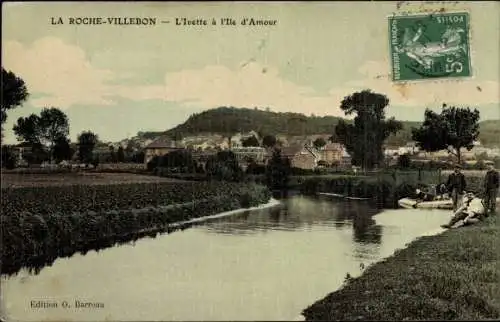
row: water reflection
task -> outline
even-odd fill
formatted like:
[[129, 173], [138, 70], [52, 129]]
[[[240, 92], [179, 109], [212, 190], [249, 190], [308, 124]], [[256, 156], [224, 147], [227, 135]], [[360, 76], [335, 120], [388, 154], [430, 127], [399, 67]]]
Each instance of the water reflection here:
[[323, 230], [333, 226], [338, 229], [344, 229], [352, 226], [353, 241], [357, 243], [380, 244], [382, 234], [382, 227], [371, 218], [381, 210], [371, 208], [367, 203], [330, 200], [322, 198], [314, 198], [302, 196], [294, 196], [287, 199], [282, 200], [282, 204], [275, 207], [252, 212], [246, 212], [230, 218], [223, 218], [201, 224], [208, 233], [224, 234], [234, 236], [265, 233], [270, 230], [286, 231], [309, 230]]
[[[240, 215], [222, 218], [173, 233], [141, 238], [135, 243], [74, 255], [70, 258], [60, 258], [36, 275], [24, 270], [13, 276], [2, 276], [2, 311], [13, 320], [32, 321], [50, 320], [77, 321], [96, 321], [113, 320], [128, 321], [219, 320], [230, 321], [291, 320], [296, 318], [304, 308], [341, 286], [347, 273], [353, 276], [359, 275], [363, 268], [391, 254], [415, 238], [434, 230], [450, 216], [448, 212], [413, 210], [388, 210], [379, 212], [362, 203], [334, 201], [330, 199], [291, 196], [279, 206], [265, 210], [246, 212]], [[60, 302], [79, 300], [104, 303], [104, 310], [68, 310], [64, 308], [45, 310], [27, 309], [27, 302], [47, 298]]]

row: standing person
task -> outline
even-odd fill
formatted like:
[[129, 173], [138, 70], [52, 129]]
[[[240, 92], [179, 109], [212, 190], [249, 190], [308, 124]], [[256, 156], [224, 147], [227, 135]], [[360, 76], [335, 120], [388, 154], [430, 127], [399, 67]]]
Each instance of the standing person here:
[[453, 173], [449, 175], [447, 183], [447, 187], [449, 192], [451, 192], [451, 195], [453, 203], [453, 210], [455, 213], [459, 207], [459, 202], [461, 202], [463, 198], [464, 192], [465, 194], [466, 184], [465, 177], [463, 173], [461, 173], [461, 167], [458, 163], [455, 168]]
[[499, 173], [495, 169], [492, 164], [488, 165], [488, 170], [485, 176], [484, 183], [485, 192], [484, 201], [487, 213], [489, 212], [493, 215], [496, 211], [496, 199], [498, 191], [499, 185]]

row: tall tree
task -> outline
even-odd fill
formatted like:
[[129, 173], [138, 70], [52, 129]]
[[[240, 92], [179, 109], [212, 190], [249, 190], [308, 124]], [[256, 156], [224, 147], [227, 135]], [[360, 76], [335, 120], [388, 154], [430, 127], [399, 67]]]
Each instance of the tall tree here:
[[277, 141], [276, 137], [272, 135], [265, 135], [264, 137], [263, 135], [262, 144], [263, 146], [269, 148], [273, 147], [276, 145]]
[[110, 156], [109, 154], [109, 159], [111, 163], [116, 163], [117, 161], [117, 154], [115, 152], [114, 146], [110, 145], [112, 146], [109, 146], [109, 150]]
[[3, 138], [3, 125], [6, 121], [7, 117], [7, 111], [15, 108], [21, 105], [25, 101], [26, 101], [29, 95], [24, 81], [20, 78], [10, 71], [6, 71], [2, 66], [2, 76], [1, 80], [2, 84], [1, 114], [0, 116], [1, 120], [1, 124], [2, 136]]
[[117, 160], [118, 162], [123, 163], [125, 160], [125, 153], [123, 147], [120, 145], [117, 151]]
[[281, 150], [277, 148], [273, 150], [273, 154], [266, 167], [265, 172], [267, 184], [270, 189], [277, 189], [281, 190], [283, 189], [287, 189], [288, 185], [289, 178], [291, 173], [291, 164], [289, 159], [281, 155]]
[[253, 135], [249, 137], [242, 140], [242, 146], [245, 147], [256, 147], [260, 146], [259, 140]]
[[53, 158], [57, 161], [55, 162], [60, 162], [64, 160], [70, 160], [72, 157], [74, 152], [71, 147], [70, 144], [70, 140], [66, 137], [62, 136], [58, 138], [55, 141], [53, 149]]
[[24, 142], [29, 143], [33, 145], [40, 144], [39, 133], [39, 115], [32, 114], [27, 117], [20, 117], [17, 121], [13, 128], [13, 130], [16, 135], [18, 140]]
[[62, 138], [66, 138], [69, 134], [69, 121], [67, 115], [59, 109], [53, 107], [51, 108], [44, 108], [41, 112], [38, 125], [39, 137], [40, 141], [43, 145], [48, 146], [51, 152], [57, 140], [61, 140]]
[[385, 115], [385, 108], [389, 105], [389, 100], [385, 95], [373, 92], [369, 90], [364, 90], [345, 97], [342, 101], [340, 107], [347, 116], [355, 114], [354, 123], [348, 123], [341, 119], [336, 126], [334, 136], [336, 140], [344, 145], [347, 151], [351, 156], [353, 165], [360, 166], [366, 169], [370, 169], [382, 163], [384, 156], [382, 147], [384, 142], [390, 134], [395, 133], [402, 129], [402, 124], [393, 118], [386, 120]]
[[30, 143], [33, 145], [41, 145], [49, 148], [51, 157], [53, 154], [53, 148], [57, 141], [67, 137], [69, 134], [69, 121], [67, 115], [59, 109], [53, 107], [49, 108], [44, 108], [39, 116], [35, 114], [32, 114], [26, 118], [20, 117], [13, 129], [19, 140]]
[[471, 110], [469, 107], [461, 108], [453, 106], [449, 107], [444, 103], [440, 114], [434, 112], [426, 108], [424, 123], [418, 128], [412, 128], [412, 137], [424, 151], [433, 151], [446, 150], [457, 158], [458, 163], [461, 163], [461, 149], [465, 147], [468, 151], [472, 149], [474, 141], [476, 141], [479, 135], [479, 123], [480, 113], [477, 109]]
[[319, 137], [320, 138], [315, 139], [313, 143], [313, 144], [316, 149], [320, 149], [326, 145], [327, 143], [323, 138]]
[[91, 163], [93, 159], [93, 151], [95, 146], [98, 142], [98, 136], [94, 133], [90, 131], [85, 131], [80, 133], [77, 140], [78, 141], [78, 145], [80, 162], [87, 164]]

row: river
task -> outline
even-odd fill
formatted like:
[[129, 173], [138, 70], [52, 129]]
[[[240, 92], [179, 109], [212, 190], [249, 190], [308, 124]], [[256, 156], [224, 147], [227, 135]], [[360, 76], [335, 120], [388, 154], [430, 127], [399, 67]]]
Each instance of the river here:
[[[12, 320], [32, 321], [65, 320], [95, 321], [114, 320], [126, 321], [157, 320], [300, 320], [302, 310], [341, 286], [347, 274], [358, 276], [366, 266], [390, 255], [417, 237], [441, 232], [439, 225], [447, 221], [451, 213], [440, 210], [376, 210], [362, 202], [345, 202], [332, 200], [327, 197], [314, 198], [297, 195], [283, 199], [281, 204], [270, 208], [250, 211], [197, 224], [191, 228], [103, 250], [56, 260], [52, 266], [44, 268], [36, 275], [23, 270], [16, 275], [2, 278], [2, 311]], [[32, 301], [58, 302], [58, 308], [33, 308]], [[76, 300], [83, 302], [102, 303], [104, 307], [74, 308]], [[67, 301], [71, 308], [62, 308], [62, 301]]]

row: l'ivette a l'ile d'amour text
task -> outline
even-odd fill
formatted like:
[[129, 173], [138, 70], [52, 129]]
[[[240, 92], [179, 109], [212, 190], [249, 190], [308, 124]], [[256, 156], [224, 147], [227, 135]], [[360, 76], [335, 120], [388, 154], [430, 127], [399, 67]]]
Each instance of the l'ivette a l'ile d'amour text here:
[[210, 20], [202, 19], [175, 18], [175, 24], [178, 25], [229, 25], [235, 26], [237, 25], [260, 26], [273, 26], [277, 24], [277, 19], [267, 19], [247, 18], [243, 18], [239, 20], [232, 18], [223, 18], [217, 19], [213, 18]]
[[154, 26], [160, 24], [172, 24], [178, 26], [235, 26], [239, 25], [246, 26], [276, 26], [278, 22], [276, 19], [244, 18], [239, 19], [229, 18], [212, 18], [208, 19], [204, 18], [176, 18], [172, 20], [153, 17], [51, 17], [50, 22], [53, 25], [63, 25], [67, 24], [72, 25], [109, 25], [122, 26], [133, 25]]

